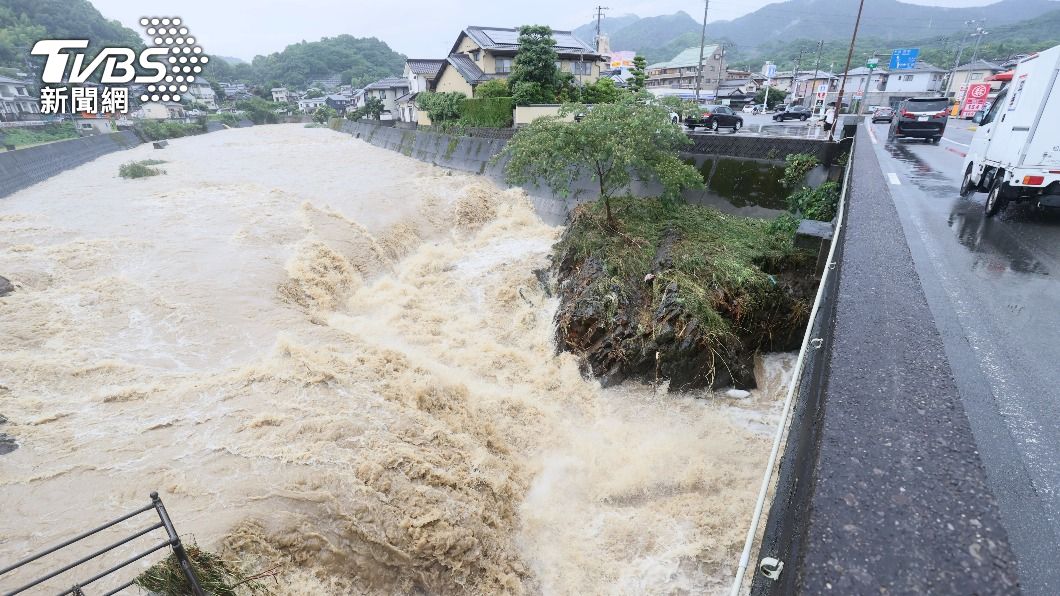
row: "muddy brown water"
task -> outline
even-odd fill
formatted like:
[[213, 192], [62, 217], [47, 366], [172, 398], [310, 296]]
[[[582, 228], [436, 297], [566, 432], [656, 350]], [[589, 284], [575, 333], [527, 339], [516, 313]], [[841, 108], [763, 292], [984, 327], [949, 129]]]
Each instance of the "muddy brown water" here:
[[[767, 356], [762, 390], [739, 402], [708, 395], [672, 395], [634, 384], [605, 390], [581, 375], [574, 357], [554, 354], [552, 320], [556, 306], [534, 277], [561, 229], [541, 224], [521, 190], [500, 190], [480, 177], [448, 172], [324, 129], [282, 125], [227, 131], [173, 141], [163, 152], [144, 147], [109, 155], [0, 201], [0, 270], [19, 290], [0, 299], [0, 411], [20, 448], [0, 458], [0, 563], [7, 563], [146, 502], [150, 490], [160, 491], [181, 531], [203, 547], [221, 550], [253, 569], [280, 565], [273, 589], [282, 594], [410, 593], [693, 593], [720, 591], [730, 581], [767, 453], [790, 356]], [[135, 181], [116, 177], [120, 163], [150, 157], [164, 159], [165, 175]]]

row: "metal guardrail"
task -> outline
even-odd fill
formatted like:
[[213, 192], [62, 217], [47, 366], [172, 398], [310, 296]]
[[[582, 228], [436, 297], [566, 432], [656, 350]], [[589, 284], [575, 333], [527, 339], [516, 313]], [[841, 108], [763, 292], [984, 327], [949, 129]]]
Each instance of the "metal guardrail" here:
[[[131, 564], [166, 547], [170, 546], [187, 580], [192, 596], [205, 596], [192, 568], [191, 563], [169, 516], [157, 492], [150, 493], [151, 503], [138, 509], [8, 566], [0, 568], [0, 577], [68, 547], [82, 540], [130, 519], [152, 510], [158, 515], [159, 521], [122, 539], [20, 586], [12, 591], [4, 592], [4, 596], [13, 596], [24, 592], [149, 533], [164, 528], [167, 535], [166, 539], [150, 548], [84, 580], [73, 584], [57, 595], [84, 596], [83, 588], [126, 567]], [[109, 596], [134, 585], [136, 578], [106, 592], [102, 596]]]

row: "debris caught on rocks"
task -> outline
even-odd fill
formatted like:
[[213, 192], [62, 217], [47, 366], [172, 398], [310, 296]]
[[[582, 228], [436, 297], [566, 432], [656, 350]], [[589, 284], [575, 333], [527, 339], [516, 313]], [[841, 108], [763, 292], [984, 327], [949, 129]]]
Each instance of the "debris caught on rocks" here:
[[4, 296], [14, 291], [14, 285], [6, 278], [0, 275], [0, 296]]
[[745, 399], [750, 397], [751, 393], [745, 390], [732, 388], [726, 391], [725, 396], [732, 399]]

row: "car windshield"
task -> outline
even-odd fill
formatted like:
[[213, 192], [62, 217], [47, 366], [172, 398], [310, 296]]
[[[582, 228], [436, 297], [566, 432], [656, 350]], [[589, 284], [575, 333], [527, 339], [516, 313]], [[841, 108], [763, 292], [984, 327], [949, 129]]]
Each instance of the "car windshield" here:
[[949, 104], [948, 100], [944, 99], [928, 99], [924, 100], [907, 100], [906, 105], [906, 110], [912, 112], [939, 112], [947, 109]]
[[703, 105], [702, 108], [703, 110], [713, 112], [718, 111], [721, 106], [715, 105], [711, 105], [707, 104], [709, 105]]

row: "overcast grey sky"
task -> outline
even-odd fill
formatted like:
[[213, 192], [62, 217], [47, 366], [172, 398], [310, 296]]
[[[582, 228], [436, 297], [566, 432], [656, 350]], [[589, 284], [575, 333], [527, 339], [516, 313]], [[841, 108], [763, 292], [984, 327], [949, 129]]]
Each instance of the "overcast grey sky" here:
[[[701, 19], [703, 4], [697, 0], [512, 0], [505, 2], [494, 0], [370, 0], [182, 0], [178, 2], [151, 0], [91, 0], [105, 17], [118, 20], [139, 32], [137, 22], [141, 16], [180, 16], [201, 43], [206, 53], [250, 59], [255, 55], [280, 51], [288, 44], [346, 33], [360, 37], [378, 37], [403, 54], [420, 58], [445, 56], [461, 28], [470, 25], [516, 26], [531, 23], [547, 24], [558, 29], [571, 29], [593, 19], [593, 7], [602, 3], [612, 8], [606, 14], [617, 15], [632, 13], [644, 17], [685, 11], [697, 19]], [[709, 21], [733, 19], [753, 11], [776, 0], [711, 0]], [[942, 6], [973, 6], [989, 4], [994, 0], [904, 0], [912, 3]]]

